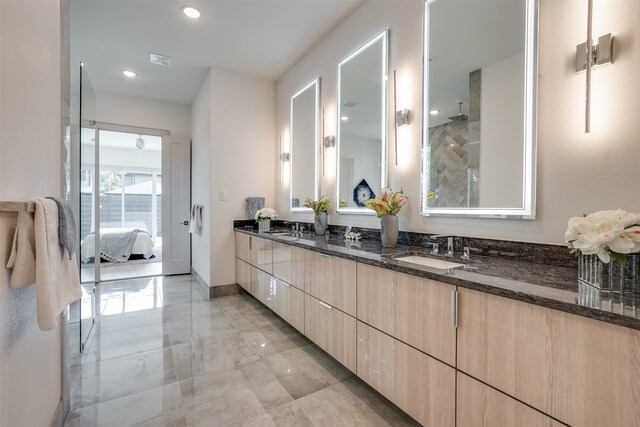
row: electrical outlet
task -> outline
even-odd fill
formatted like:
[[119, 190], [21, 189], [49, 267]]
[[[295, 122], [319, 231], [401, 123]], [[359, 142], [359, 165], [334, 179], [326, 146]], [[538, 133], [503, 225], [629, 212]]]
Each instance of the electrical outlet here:
[[219, 194], [219, 200], [222, 201], [226, 201], [227, 199], [227, 192], [225, 191], [220, 191]]

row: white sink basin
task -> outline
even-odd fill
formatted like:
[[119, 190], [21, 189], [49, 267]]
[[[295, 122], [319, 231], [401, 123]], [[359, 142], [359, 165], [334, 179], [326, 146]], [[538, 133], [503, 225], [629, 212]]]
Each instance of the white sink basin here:
[[430, 258], [419, 256], [409, 256], [405, 257], [394, 258], [398, 261], [401, 261], [420, 265], [437, 269], [447, 270], [456, 268], [464, 266], [464, 264], [457, 263], [446, 261]]

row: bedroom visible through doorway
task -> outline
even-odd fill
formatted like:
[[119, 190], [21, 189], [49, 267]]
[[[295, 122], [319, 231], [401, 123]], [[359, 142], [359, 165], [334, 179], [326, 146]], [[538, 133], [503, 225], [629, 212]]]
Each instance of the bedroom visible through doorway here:
[[158, 275], [162, 274], [162, 136], [158, 135], [111, 130], [99, 127], [82, 129], [80, 191], [81, 280], [85, 282], [102, 281]]

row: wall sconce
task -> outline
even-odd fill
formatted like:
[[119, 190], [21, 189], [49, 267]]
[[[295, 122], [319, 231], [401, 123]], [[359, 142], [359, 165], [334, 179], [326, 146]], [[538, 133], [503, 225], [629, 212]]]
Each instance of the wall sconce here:
[[609, 63], [613, 63], [613, 37], [610, 33], [600, 37], [595, 45], [592, 34], [593, 8], [593, 0], [588, 0], [587, 37], [587, 42], [577, 45], [576, 50], [576, 72], [586, 70], [585, 113], [585, 133], [590, 133], [591, 86], [591, 78], [592, 68], [598, 65]]
[[282, 184], [283, 180], [283, 176], [284, 164], [285, 162], [289, 162], [291, 157], [289, 152], [282, 152], [283, 136], [283, 132], [280, 132], [280, 153], [279, 158], [282, 164], [281, 165], [280, 183]]
[[395, 122], [394, 131], [394, 139], [395, 161], [395, 165], [398, 166], [398, 140], [397, 129], [399, 126], [408, 125], [410, 116], [410, 110], [406, 109], [398, 110], [397, 107], [397, 72], [395, 69], [393, 72], [394, 102], [394, 111], [395, 113], [394, 118]]
[[404, 125], [408, 125], [410, 123], [410, 119], [409, 114], [410, 114], [410, 110], [406, 109], [401, 109], [403, 110], [397, 110], [396, 113], [396, 126], [399, 127]]
[[326, 171], [325, 162], [325, 150], [329, 148], [335, 147], [335, 136], [332, 135], [324, 136], [325, 126], [325, 121], [324, 106], [322, 109], [322, 159], [323, 167], [322, 165], [323, 172], [323, 176], [325, 176]]
[[280, 158], [281, 162], [286, 162], [290, 161], [290, 153], [286, 152], [280, 154]]

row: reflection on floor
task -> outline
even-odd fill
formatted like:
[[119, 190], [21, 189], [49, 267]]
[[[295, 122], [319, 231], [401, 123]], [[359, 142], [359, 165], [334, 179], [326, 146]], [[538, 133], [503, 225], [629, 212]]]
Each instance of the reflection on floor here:
[[71, 369], [72, 411], [67, 420], [66, 426], [126, 426], [131, 425], [162, 426], [386, 426], [417, 425], [412, 420], [252, 297], [240, 294], [209, 301], [190, 275], [115, 282], [99, 285], [98, 298], [101, 314], [83, 357], [76, 360]]
[[[162, 261], [153, 261], [155, 262], [137, 263], [128, 263], [117, 264], [111, 263], [107, 266], [101, 266], [100, 271], [101, 281], [105, 281], [120, 280], [128, 278], [155, 276], [162, 274]], [[93, 263], [89, 266], [83, 265], [81, 269], [81, 277], [83, 283], [89, 282], [93, 282], [95, 278], [95, 273]]]

